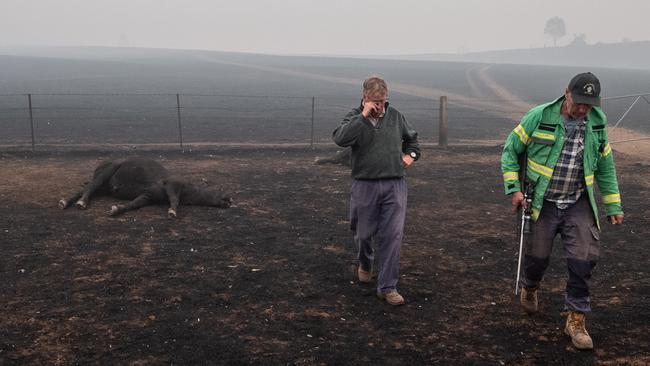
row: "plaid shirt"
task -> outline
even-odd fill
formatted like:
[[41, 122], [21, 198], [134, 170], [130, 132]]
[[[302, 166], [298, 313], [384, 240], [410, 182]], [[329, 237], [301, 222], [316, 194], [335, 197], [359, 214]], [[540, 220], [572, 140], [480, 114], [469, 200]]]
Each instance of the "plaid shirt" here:
[[586, 120], [577, 120], [565, 119], [565, 128], [567, 132], [563, 148], [553, 173], [552, 177], [545, 195], [545, 199], [549, 201], [554, 202], [559, 209], [565, 209], [578, 200], [585, 189], [584, 182], [584, 168], [583, 163], [584, 141]]

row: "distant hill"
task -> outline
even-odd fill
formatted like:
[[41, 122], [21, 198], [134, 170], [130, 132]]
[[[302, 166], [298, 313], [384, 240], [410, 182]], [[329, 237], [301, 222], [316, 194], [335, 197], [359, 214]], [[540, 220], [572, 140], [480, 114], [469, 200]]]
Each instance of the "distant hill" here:
[[448, 61], [505, 64], [520, 64], [554, 66], [596, 67], [638, 69], [650, 69], [650, 41], [639, 41], [637, 42], [609, 43], [602, 43], [591, 45], [575, 42], [570, 45], [562, 47], [552, 47], [493, 51], [456, 54], [425, 54], [394, 56], [377, 56], [381, 58], [429, 61]]
[[[588, 70], [597, 74], [603, 83], [604, 96], [616, 96], [650, 92], [650, 42], [630, 42], [614, 44], [588, 45], [519, 50], [509, 50], [455, 55], [445, 54], [386, 56], [293, 56], [199, 50], [163, 49], [124, 47], [0, 47], [0, 93], [106, 92], [111, 93], [142, 92], [219, 93], [223, 94], [268, 95], [358, 96], [358, 86], [369, 73], [379, 73], [394, 83], [404, 84], [414, 88], [429, 88], [427, 98], [435, 99], [442, 94], [451, 95], [455, 94], [477, 98], [490, 98], [491, 92], [477, 93], [475, 76], [484, 73], [522, 99], [532, 103], [540, 102], [559, 95], [568, 79], [577, 73]], [[489, 66], [489, 71], [479, 71]], [[615, 66], [626, 61], [622, 67]]]
[[590, 45], [575, 39], [570, 45], [559, 47], [552, 47], [504, 50], [450, 54], [433, 53], [429, 54], [385, 55], [276, 55], [197, 50], [162, 49], [146, 48], [86, 47], [0, 47], [0, 55], [9, 55], [72, 59], [158, 63], [165, 63], [179, 61], [188, 62], [188, 55], [204, 54], [217, 55], [229, 58], [252, 60], [291, 59], [306, 62], [316, 59], [348, 59], [457, 62], [557, 66], [650, 70], [650, 41], [644, 41], [613, 43], [601, 43]]

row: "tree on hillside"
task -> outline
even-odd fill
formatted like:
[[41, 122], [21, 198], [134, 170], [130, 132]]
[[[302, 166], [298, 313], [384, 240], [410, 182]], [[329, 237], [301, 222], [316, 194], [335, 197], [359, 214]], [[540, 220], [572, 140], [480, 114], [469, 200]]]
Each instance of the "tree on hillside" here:
[[557, 16], [556, 16], [547, 20], [544, 31], [544, 33], [548, 35], [553, 38], [555, 48], [557, 45], [557, 40], [562, 37], [566, 34], [566, 30], [564, 20]]

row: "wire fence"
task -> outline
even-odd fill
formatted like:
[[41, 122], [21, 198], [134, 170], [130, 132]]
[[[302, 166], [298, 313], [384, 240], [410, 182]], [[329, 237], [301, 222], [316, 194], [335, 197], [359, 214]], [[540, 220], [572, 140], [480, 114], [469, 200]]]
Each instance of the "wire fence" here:
[[[314, 145], [331, 143], [331, 132], [339, 124], [342, 117], [360, 102], [347, 98], [332, 96], [287, 96], [149, 93], [34, 93], [30, 94], [0, 94], [0, 147], [11, 147], [21, 149], [49, 149], [60, 146], [172, 144], [182, 148], [198, 144], [243, 143], [297, 143]], [[448, 110], [450, 141], [493, 138], [499, 139], [509, 132], [526, 110], [522, 106], [510, 107], [510, 102], [499, 99], [474, 99], [475, 104], [457, 103], [450, 98]], [[440, 100], [421, 98], [391, 98], [390, 103], [401, 111], [418, 132], [421, 141], [436, 143], [439, 137], [440, 117]], [[604, 101], [604, 107], [628, 120], [646, 119], [647, 112], [641, 115], [635, 109], [626, 110], [630, 99], [639, 95], [622, 97], [613, 97]]]

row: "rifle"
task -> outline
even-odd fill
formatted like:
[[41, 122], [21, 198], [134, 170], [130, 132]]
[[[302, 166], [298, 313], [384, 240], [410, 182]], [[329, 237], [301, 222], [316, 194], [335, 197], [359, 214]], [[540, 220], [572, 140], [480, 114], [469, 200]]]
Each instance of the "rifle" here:
[[515, 290], [515, 295], [517, 295], [518, 291], [524, 245], [525, 240], [531, 232], [530, 223], [532, 215], [532, 208], [531, 210], [534, 187], [533, 183], [528, 181], [526, 177], [527, 163], [527, 154], [525, 153], [519, 156], [520, 166], [520, 185], [524, 194], [524, 201], [519, 210], [519, 214], [521, 215], [520, 228], [519, 237], [520, 235], [518, 262], [516, 283]]

